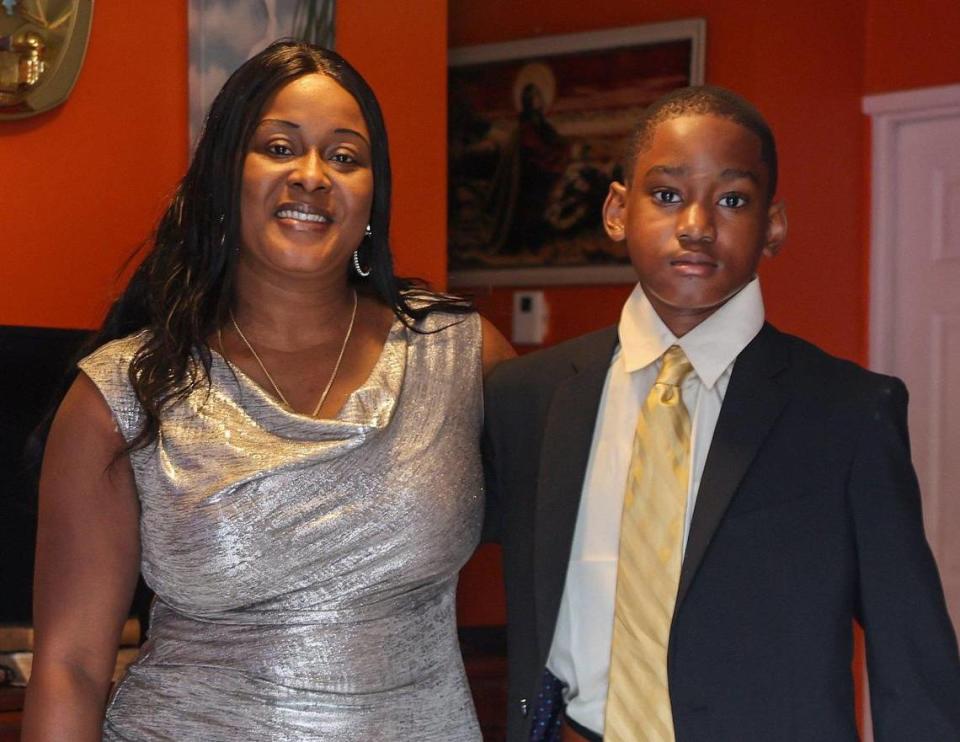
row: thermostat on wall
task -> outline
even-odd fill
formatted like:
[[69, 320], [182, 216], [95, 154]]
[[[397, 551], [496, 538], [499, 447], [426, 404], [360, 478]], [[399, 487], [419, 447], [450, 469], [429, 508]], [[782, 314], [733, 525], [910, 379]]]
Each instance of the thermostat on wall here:
[[512, 334], [512, 342], [517, 344], [534, 345], [542, 343], [547, 332], [548, 318], [548, 313], [543, 291], [516, 291], [513, 295]]

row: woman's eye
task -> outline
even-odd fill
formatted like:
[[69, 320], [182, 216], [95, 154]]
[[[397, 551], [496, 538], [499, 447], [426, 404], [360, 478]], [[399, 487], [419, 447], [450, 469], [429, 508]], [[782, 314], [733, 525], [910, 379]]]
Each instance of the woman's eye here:
[[658, 202], [664, 204], [673, 204], [681, 202], [679, 194], [674, 191], [666, 190], [658, 190], [653, 193], [654, 199]]
[[292, 149], [284, 143], [272, 143], [267, 146], [267, 150], [270, 154], [278, 156], [289, 156], [293, 154]]
[[356, 164], [357, 160], [353, 155], [347, 152], [337, 152], [332, 155], [331, 159], [335, 162], [343, 164]]
[[726, 194], [721, 197], [719, 202], [721, 206], [732, 208], [740, 208], [746, 205], [747, 203], [746, 199], [742, 196], [738, 194]]

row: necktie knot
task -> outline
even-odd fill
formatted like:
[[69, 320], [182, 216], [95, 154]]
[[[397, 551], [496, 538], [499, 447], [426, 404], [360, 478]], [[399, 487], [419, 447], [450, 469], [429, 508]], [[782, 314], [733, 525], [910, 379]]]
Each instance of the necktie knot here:
[[673, 345], [664, 353], [660, 370], [655, 382], [656, 385], [663, 385], [667, 387], [661, 391], [663, 403], [671, 401], [675, 395], [675, 388], [679, 387], [685, 377], [693, 368], [680, 346]]

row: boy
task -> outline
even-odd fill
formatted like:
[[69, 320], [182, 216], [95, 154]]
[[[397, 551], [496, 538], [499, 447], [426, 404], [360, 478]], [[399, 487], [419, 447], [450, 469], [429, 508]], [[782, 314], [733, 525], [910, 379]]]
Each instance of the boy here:
[[788, 229], [782, 204], [775, 202], [778, 157], [770, 127], [749, 103], [723, 88], [699, 87], [678, 90], [652, 104], [637, 125], [622, 184], [613, 183], [604, 207], [604, 225], [611, 239], [625, 241], [639, 280], [618, 325], [501, 366], [487, 384], [490, 522], [501, 530], [507, 595], [510, 668], [508, 739], [625, 740], [728, 742], [857, 740], [852, 673], [853, 619], [865, 629], [874, 725], [877, 740], [960, 741], [960, 659], [934, 562], [923, 533], [919, 497], [906, 434], [906, 391], [900, 381], [863, 370], [765, 324], [756, 268], [762, 256], [776, 256]]

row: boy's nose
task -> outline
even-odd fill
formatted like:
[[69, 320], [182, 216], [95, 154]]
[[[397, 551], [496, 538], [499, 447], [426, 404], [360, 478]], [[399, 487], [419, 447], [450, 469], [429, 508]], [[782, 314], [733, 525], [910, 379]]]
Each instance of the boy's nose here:
[[296, 160], [290, 174], [289, 181], [291, 185], [298, 185], [304, 190], [310, 192], [316, 190], [325, 190], [330, 188], [331, 182], [327, 170], [327, 164], [318, 152], [307, 152]]
[[704, 205], [696, 203], [690, 203], [680, 214], [677, 224], [677, 239], [682, 243], [713, 242], [716, 236], [712, 210]]

